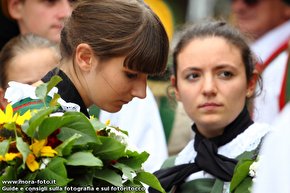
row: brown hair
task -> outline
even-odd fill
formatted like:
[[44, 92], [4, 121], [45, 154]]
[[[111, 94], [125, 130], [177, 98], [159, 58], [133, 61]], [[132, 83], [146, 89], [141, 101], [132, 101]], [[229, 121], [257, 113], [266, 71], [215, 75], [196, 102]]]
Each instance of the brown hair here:
[[164, 72], [167, 64], [169, 45], [167, 34], [161, 22], [156, 14], [141, 0], [81, 0], [76, 6], [71, 16], [67, 21], [64, 28], [61, 33], [61, 41], [60, 48], [63, 59], [70, 59], [74, 56], [76, 47], [81, 43], [86, 43], [91, 46], [96, 55], [102, 59], [106, 59], [111, 57], [126, 56], [124, 65], [130, 69], [149, 74], [159, 74]]
[[58, 46], [54, 43], [44, 38], [32, 34], [29, 34], [25, 35], [20, 35], [15, 37], [8, 41], [2, 49], [0, 53], [0, 87], [5, 88], [7, 87], [7, 71], [9, 67], [9, 64], [13, 58], [17, 56], [18, 54], [28, 52], [33, 49], [43, 48], [47, 48], [52, 49], [55, 54], [56, 54], [56, 58], [60, 58]]
[[1, 0], [1, 10], [4, 16], [10, 19], [12, 19], [8, 10], [8, 0]]

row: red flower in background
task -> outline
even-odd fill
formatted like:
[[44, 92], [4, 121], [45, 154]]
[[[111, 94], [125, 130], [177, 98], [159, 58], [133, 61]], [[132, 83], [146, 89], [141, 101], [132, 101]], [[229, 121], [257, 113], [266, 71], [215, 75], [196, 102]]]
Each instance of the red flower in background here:
[[48, 136], [47, 141], [47, 146], [52, 146], [50, 147], [54, 148], [61, 144], [63, 142], [61, 141], [57, 138], [57, 136], [60, 132], [60, 129], [56, 129], [58, 130], [55, 130], [52, 134]]

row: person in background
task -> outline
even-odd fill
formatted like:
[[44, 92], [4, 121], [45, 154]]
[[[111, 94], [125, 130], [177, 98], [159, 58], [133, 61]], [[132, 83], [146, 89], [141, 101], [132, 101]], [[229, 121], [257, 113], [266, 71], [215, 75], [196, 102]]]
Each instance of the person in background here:
[[53, 1], [45, 0], [2, 0], [2, 7], [4, 15], [16, 21], [18, 25], [21, 34], [32, 33], [50, 40], [56, 42], [60, 42], [60, 33], [63, 27], [65, 19], [69, 17], [73, 8], [73, 6], [76, 0], [57, 0]]
[[290, 193], [290, 186], [289, 182], [290, 178], [289, 169], [290, 155], [289, 151], [290, 143], [290, 127], [289, 129], [290, 121], [289, 117], [290, 115], [290, 103], [288, 102], [285, 106], [282, 111], [272, 125], [273, 131], [267, 135], [263, 143], [261, 150], [261, 157], [259, 158], [257, 171], [256, 174], [256, 178], [253, 185], [253, 193], [271, 193], [275, 192], [284, 193]]
[[[222, 21], [204, 21], [200, 24], [197, 24], [184, 29], [173, 51], [173, 70], [174, 74], [171, 78], [172, 85], [174, 86], [176, 99], [182, 103], [187, 114], [193, 121], [192, 129], [195, 134], [195, 136], [181, 152], [176, 156], [169, 159], [164, 163], [163, 168], [155, 173], [166, 192], [191, 192], [194, 190], [195, 193], [204, 192], [227, 192], [233, 175], [234, 169], [237, 163], [237, 157], [244, 154], [247, 151], [255, 151], [262, 139], [270, 129], [267, 124], [253, 122], [250, 116], [247, 106], [252, 98], [255, 94], [255, 86], [258, 79], [257, 73], [254, 68], [255, 60], [249, 47], [244, 38], [239, 31]], [[149, 192], [155, 192], [152, 188]]]
[[[131, 103], [127, 104], [117, 113], [112, 113], [99, 109], [94, 106], [90, 108], [97, 112], [101, 121], [111, 120], [111, 124], [119, 126], [131, 133], [132, 142], [141, 150], [146, 150], [151, 154], [145, 165], [145, 169], [149, 171], [154, 171], [159, 168], [164, 160], [168, 157], [167, 153], [167, 149], [164, 131], [157, 104], [153, 94], [148, 86], [147, 88], [147, 96], [142, 100], [135, 98]], [[73, 9], [77, 4], [78, 0], [35, 1], [34, 0], [1, 0], [4, 4], [2, 8], [5, 15], [17, 21], [21, 34], [28, 33], [26, 32], [37, 34], [59, 43], [60, 41], [60, 33], [66, 19], [70, 16]], [[136, 117], [133, 119], [130, 117]], [[138, 126], [138, 132], [136, 129]]]
[[5, 109], [7, 102], [4, 97], [5, 90], [8, 86], [8, 81], [15, 81], [27, 84], [31, 84], [37, 81], [41, 78], [50, 70], [54, 68], [58, 65], [60, 59], [60, 55], [58, 45], [44, 38], [31, 34], [27, 34], [25, 35], [20, 35], [13, 38], [4, 46], [0, 53], [0, 65], [1, 63], [0, 72], [0, 101], [1, 109]]
[[287, 74], [286, 69], [287, 57], [290, 55], [287, 52], [288, 41], [290, 40], [290, 0], [231, 0], [231, 7], [234, 21], [240, 30], [252, 37], [251, 48], [256, 55], [261, 59], [261, 62], [257, 64], [257, 68], [262, 75], [263, 83], [263, 89], [261, 94], [254, 100], [253, 119], [259, 121], [270, 123], [273, 123], [280, 112], [286, 104], [285, 93], [287, 84], [286, 81]]
[[[258, 166], [256, 174], [256, 179], [253, 186], [253, 193], [271, 193], [273, 192], [286, 193], [290, 192], [290, 175], [289, 171], [290, 153], [289, 149], [290, 145], [290, 127], [289, 129], [290, 121], [290, 96], [289, 94], [290, 88], [288, 84], [286, 99], [287, 103], [273, 123], [273, 131], [267, 135], [265, 139], [261, 148], [261, 155], [258, 161]], [[286, 78], [288, 82], [290, 78], [290, 42], [289, 40], [288, 49], [288, 53], [287, 70], [287, 74]]]

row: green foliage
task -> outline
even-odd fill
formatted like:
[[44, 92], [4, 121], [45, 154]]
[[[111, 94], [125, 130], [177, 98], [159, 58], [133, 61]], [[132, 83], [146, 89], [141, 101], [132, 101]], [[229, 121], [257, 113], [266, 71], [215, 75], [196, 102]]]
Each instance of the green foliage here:
[[[82, 112], [67, 112], [57, 115], [53, 113], [61, 107], [57, 102], [59, 95], [55, 94], [48, 107], [45, 105], [32, 114], [32, 117], [20, 126], [26, 137], [19, 135], [16, 136], [16, 150], [22, 155], [10, 161], [3, 161], [3, 157], [8, 153], [12, 142], [9, 138], [0, 142], [0, 173], [0, 183], [4, 180], [15, 180], [19, 179], [36, 180], [55, 180], [55, 183], [47, 184], [47, 187], [61, 187], [73, 185], [81, 187], [86, 186], [119, 186], [121, 187], [132, 186], [143, 187], [142, 183], [146, 184], [164, 193], [164, 191], [156, 177], [152, 174], [145, 172], [142, 168], [143, 163], [147, 160], [149, 155], [146, 151], [140, 153], [134, 150], [130, 150], [128, 145], [125, 140], [128, 133], [117, 128], [103, 124], [98, 119], [94, 118], [88, 119]], [[54, 144], [49, 144], [49, 147], [57, 152], [50, 157], [35, 154], [35, 161], [41, 166], [33, 172], [27, 167], [27, 161], [30, 154], [34, 154], [31, 146], [36, 144], [44, 140]], [[50, 91], [61, 79], [58, 77], [53, 77], [50, 82], [40, 85], [36, 90], [36, 95], [44, 101]], [[28, 183], [22, 186], [30, 186]], [[14, 126], [13, 130], [17, 129]], [[39, 149], [43, 148], [40, 145]]]

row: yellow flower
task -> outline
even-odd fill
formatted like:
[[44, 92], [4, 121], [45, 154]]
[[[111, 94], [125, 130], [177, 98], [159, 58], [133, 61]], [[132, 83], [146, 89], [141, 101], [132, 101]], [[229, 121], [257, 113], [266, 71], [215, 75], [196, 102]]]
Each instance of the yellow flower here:
[[45, 140], [39, 140], [41, 141], [35, 140], [35, 144], [34, 142], [31, 146], [30, 144], [30, 148], [35, 156], [38, 157], [53, 157], [58, 154], [57, 153], [57, 152], [50, 147], [52, 146], [45, 146], [45, 145], [47, 141]]
[[21, 157], [21, 153], [6, 153], [4, 157], [5, 161], [11, 161], [15, 159], [17, 157]]
[[17, 113], [13, 114], [13, 109], [10, 103], [6, 107], [5, 114], [1, 109], [0, 112], [0, 124], [8, 123], [12, 123], [13, 122], [19, 125], [22, 125], [25, 121], [30, 119], [31, 117], [31, 113], [29, 109], [26, 113], [25, 112], [22, 116]]
[[0, 155], [0, 161], [6, 161], [6, 162], [14, 160], [16, 157], [20, 157], [20, 159], [22, 155], [20, 154], [22, 153], [6, 153], [4, 156]]
[[41, 156], [44, 157], [55, 157], [53, 156], [57, 155], [57, 152], [54, 150], [49, 146], [44, 146], [41, 150]]
[[32, 153], [29, 154], [27, 158], [26, 163], [29, 169], [33, 172], [38, 169], [40, 168], [39, 163], [35, 160], [37, 156], [38, 157], [53, 157], [58, 154], [57, 153], [57, 152], [50, 147], [52, 146], [45, 146], [47, 142], [44, 138], [44, 140], [37, 141], [39, 140], [34, 140], [35, 142], [31, 145], [30, 146], [31, 151], [32, 149]]
[[35, 156], [31, 153], [30, 153], [27, 158], [26, 161], [26, 163], [29, 169], [33, 172], [37, 170], [38, 168], [39, 170], [39, 163], [35, 160]]
[[31, 146], [30, 144], [30, 148], [35, 156], [38, 157], [40, 156], [41, 149], [43, 148], [46, 143], [46, 140], [42, 140], [38, 141], [39, 140], [33, 140], [35, 141]]

